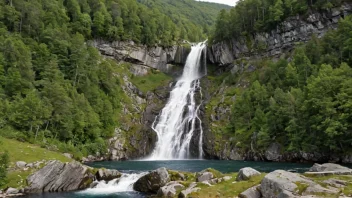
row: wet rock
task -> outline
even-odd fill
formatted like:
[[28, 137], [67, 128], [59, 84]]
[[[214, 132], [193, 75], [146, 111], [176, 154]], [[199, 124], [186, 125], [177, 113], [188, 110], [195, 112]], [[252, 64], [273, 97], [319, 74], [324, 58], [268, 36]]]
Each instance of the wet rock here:
[[265, 152], [265, 158], [270, 161], [279, 161], [281, 157], [281, 145], [277, 143], [272, 143], [269, 147]]
[[[319, 193], [323, 193], [329, 196], [335, 196], [338, 194], [338, 190], [333, 190], [325, 188], [309, 179], [305, 177], [295, 173], [291, 173], [286, 171], [281, 170], [277, 170], [270, 173], [265, 176], [261, 183], [261, 192], [263, 197], [266, 198], [289, 197], [293, 197], [302, 195], [306, 196], [307, 195], [313, 195]], [[303, 189], [300, 193], [299, 191]]]
[[27, 178], [28, 187], [26, 187], [25, 192], [28, 193], [52, 192], [69, 191], [83, 189], [89, 187], [93, 180], [94, 176], [90, 172], [88, 167], [81, 164], [77, 162], [63, 163], [59, 161], [52, 161], [38, 171], [34, 173]]
[[153, 171], [143, 176], [134, 183], [133, 188], [135, 190], [140, 192], [151, 193], [157, 193], [159, 189], [167, 184], [168, 181], [169, 183], [170, 178], [167, 170], [165, 169], [167, 168], [160, 168], [158, 169]]
[[237, 176], [236, 181], [238, 181], [249, 180], [251, 177], [256, 176], [261, 174], [261, 173], [254, 169], [249, 167], [245, 168], [240, 169], [240, 170]]
[[10, 188], [12, 187], [8, 188], [6, 191], [6, 194], [18, 194], [19, 192], [19, 190], [14, 188]]
[[183, 185], [175, 181], [174, 181], [167, 183], [167, 184], [159, 189], [157, 195], [159, 197], [173, 197], [175, 196], [177, 191], [181, 189], [185, 188]]
[[252, 187], [243, 192], [239, 194], [239, 198], [261, 198], [260, 185], [258, 185], [253, 187]]
[[16, 167], [19, 168], [25, 168], [27, 163], [23, 161], [17, 161], [16, 163]]
[[121, 177], [121, 173], [119, 171], [110, 169], [99, 169], [97, 173], [96, 172], [96, 176], [97, 180], [101, 181], [102, 180], [109, 181], [114, 179], [119, 178]]

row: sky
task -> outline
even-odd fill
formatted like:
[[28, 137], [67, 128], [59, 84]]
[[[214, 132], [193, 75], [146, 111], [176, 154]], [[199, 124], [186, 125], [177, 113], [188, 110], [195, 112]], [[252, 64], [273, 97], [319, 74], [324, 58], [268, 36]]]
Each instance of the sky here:
[[198, 0], [200, 1], [204, 1], [218, 3], [225, 4], [233, 6], [236, 4], [237, 0]]

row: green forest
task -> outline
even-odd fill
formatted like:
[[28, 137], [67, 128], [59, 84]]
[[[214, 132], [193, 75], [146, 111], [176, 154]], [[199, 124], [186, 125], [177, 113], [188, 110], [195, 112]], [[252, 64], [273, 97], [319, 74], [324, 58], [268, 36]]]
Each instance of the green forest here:
[[[106, 152], [106, 140], [113, 135], [115, 127], [119, 126], [118, 116], [121, 111], [122, 92], [119, 80], [114, 77], [115, 68], [119, 66], [116, 62], [102, 58], [97, 50], [89, 44], [89, 40], [100, 39], [111, 41], [118, 40], [133, 41], [138, 44], [150, 46], [159, 45], [168, 47], [175, 44], [184, 39], [192, 41], [198, 41], [207, 38], [202, 28], [215, 22], [215, 13], [226, 6], [215, 6], [211, 4], [205, 4], [208, 10], [215, 8], [212, 15], [202, 21], [201, 17], [194, 21], [187, 20], [186, 12], [179, 14], [175, 16], [176, 11], [164, 13], [162, 7], [155, 7], [151, 8], [134, 0], [4, 0], [0, 0], [0, 134], [3, 136], [41, 144], [45, 146], [55, 145], [60, 151], [74, 153], [77, 158], [91, 154]], [[202, 6], [200, 2], [191, 6]]]
[[[313, 0], [309, 1], [303, 0], [240, 0], [230, 11], [222, 10], [217, 17], [216, 22], [210, 37], [212, 42], [217, 42], [234, 38], [241, 36], [246, 36], [261, 32], [267, 32], [277, 27], [282, 22], [289, 17], [300, 15], [303, 16], [313, 10], [324, 12], [341, 5], [344, 1], [340, 0]], [[349, 1], [351, 0], [344, 0]]]
[[[235, 102], [228, 132], [235, 137], [238, 147], [261, 152], [265, 151], [272, 142], [278, 142], [285, 146], [286, 151], [296, 152], [300, 151], [330, 153], [350, 153], [352, 146], [352, 27], [352, 17], [348, 16], [340, 21], [337, 30], [330, 30], [321, 40], [314, 36], [307, 44], [298, 46], [295, 50], [292, 58], [283, 58], [276, 62], [270, 61], [261, 61], [260, 71], [255, 74], [250, 87], [242, 92]], [[248, 147], [255, 144], [253, 148]]]

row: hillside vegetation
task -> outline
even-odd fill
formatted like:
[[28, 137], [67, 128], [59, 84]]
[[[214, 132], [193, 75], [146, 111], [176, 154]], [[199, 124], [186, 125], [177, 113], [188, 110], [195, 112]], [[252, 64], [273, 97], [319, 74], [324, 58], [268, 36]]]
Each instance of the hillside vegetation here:
[[[248, 60], [236, 60], [247, 65], [254, 65], [257, 69], [253, 72], [238, 73], [233, 75], [229, 73], [219, 77], [225, 80], [226, 91], [224, 103], [232, 106], [231, 120], [227, 128], [223, 128], [222, 133], [217, 135], [224, 137], [230, 137], [231, 145], [246, 151], [251, 151], [257, 153], [263, 153], [271, 143], [277, 142], [284, 146], [284, 151], [297, 152], [303, 151], [310, 153], [316, 152], [331, 155], [335, 154], [339, 156], [351, 153], [352, 131], [352, 39], [352, 15], [340, 20], [338, 29], [329, 31], [321, 40], [314, 36], [308, 43], [299, 45], [292, 54], [288, 54], [277, 61], [265, 60], [259, 60], [255, 62]], [[236, 95], [236, 99], [231, 101]]]
[[[211, 42], [217, 42], [234, 38], [241, 36], [245, 36], [261, 32], [267, 32], [278, 27], [279, 24], [289, 17], [306, 14], [313, 10], [317, 10], [323, 12], [337, 6], [341, 5], [344, 1], [342, 0], [333, 0], [329, 1], [321, 0], [313, 0], [309, 1], [301, 0], [243, 0], [238, 2], [236, 6], [232, 8], [229, 12], [222, 10], [219, 14], [217, 18], [214, 30], [211, 37]], [[344, 0], [347, 1], [351, 0]]]
[[[226, 5], [213, 3], [204, 2], [200, 2], [193, 0], [137, 0], [151, 9], [158, 9], [164, 14], [170, 17], [174, 23], [176, 23], [181, 32], [181, 35], [185, 35], [182, 37], [187, 40], [195, 40], [198, 38], [205, 39], [210, 32], [211, 27], [215, 24], [215, 21], [218, 14], [222, 9], [228, 10], [232, 7]], [[193, 32], [193, 34], [184, 34], [187, 32]], [[202, 35], [197, 35], [198, 33], [202, 33]], [[197, 31], [200, 29], [202, 32]]]

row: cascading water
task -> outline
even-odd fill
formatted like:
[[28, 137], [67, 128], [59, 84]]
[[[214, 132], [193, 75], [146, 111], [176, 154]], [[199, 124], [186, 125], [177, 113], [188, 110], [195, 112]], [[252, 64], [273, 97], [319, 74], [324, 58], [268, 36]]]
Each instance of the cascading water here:
[[[200, 78], [205, 75], [205, 67], [201, 67], [203, 62], [205, 64], [205, 53], [203, 53], [206, 46], [205, 42], [193, 46], [189, 55], [188, 56], [181, 78], [178, 80], [171, 93], [168, 102], [154, 122], [152, 127], [157, 134], [158, 138], [155, 148], [149, 160], [156, 160], [184, 159], [195, 158], [202, 158], [203, 154], [202, 144], [203, 132], [201, 120], [198, 115], [201, 104], [197, 105], [195, 96], [198, 90], [201, 92], [200, 83]], [[198, 135], [198, 152], [197, 156], [193, 153], [191, 153], [190, 148], [194, 141], [195, 135]]]
[[115, 179], [108, 182], [104, 181], [100, 181], [94, 188], [90, 188], [86, 190], [77, 193], [81, 194], [88, 195], [111, 194], [121, 192], [130, 192], [134, 191], [133, 188], [133, 184], [140, 178], [146, 174], [148, 173], [146, 171], [142, 173], [123, 174], [119, 179]]

